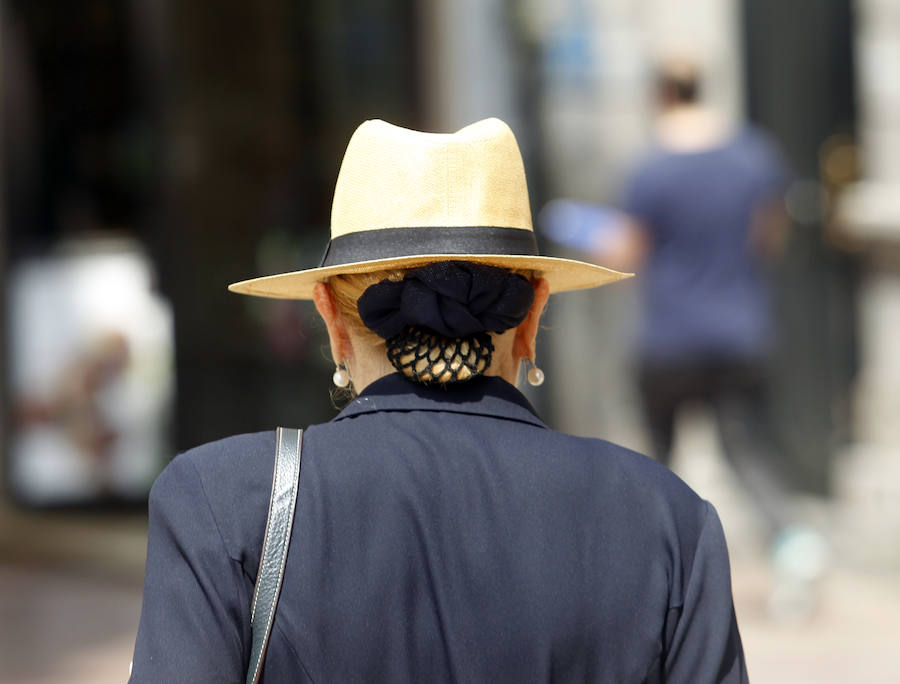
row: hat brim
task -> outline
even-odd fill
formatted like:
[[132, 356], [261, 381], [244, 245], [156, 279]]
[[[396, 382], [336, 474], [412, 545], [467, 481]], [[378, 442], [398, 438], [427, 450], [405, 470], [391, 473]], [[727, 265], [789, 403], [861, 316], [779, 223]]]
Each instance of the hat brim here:
[[634, 275], [575, 260], [546, 256], [471, 254], [431, 254], [405, 256], [335, 265], [259, 277], [234, 283], [228, 286], [229, 290], [236, 293], [260, 297], [303, 300], [312, 299], [315, 284], [336, 275], [365, 273], [384, 270], [413, 268], [438, 261], [450, 261], [457, 260], [497, 266], [510, 269], [531, 270], [548, 281], [550, 293], [554, 293], [599, 287]]

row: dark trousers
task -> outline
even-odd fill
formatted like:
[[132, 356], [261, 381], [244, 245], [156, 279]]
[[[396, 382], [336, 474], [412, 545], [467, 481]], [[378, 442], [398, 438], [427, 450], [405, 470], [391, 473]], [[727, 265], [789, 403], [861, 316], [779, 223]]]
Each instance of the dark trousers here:
[[689, 404], [700, 404], [709, 407], [716, 424], [723, 452], [772, 533], [786, 525], [786, 489], [783, 483], [781, 453], [771, 421], [766, 368], [763, 362], [731, 361], [718, 361], [688, 364], [643, 363], [639, 370], [639, 387], [654, 457], [668, 467], [671, 462], [676, 417], [680, 407]]

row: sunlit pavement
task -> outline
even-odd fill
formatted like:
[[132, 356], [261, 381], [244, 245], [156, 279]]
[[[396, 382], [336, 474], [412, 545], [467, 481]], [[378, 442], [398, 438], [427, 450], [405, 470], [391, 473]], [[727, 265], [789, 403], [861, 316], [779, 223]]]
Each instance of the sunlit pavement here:
[[140, 608], [141, 587], [133, 582], [124, 586], [113, 581], [43, 569], [0, 566], [0, 682], [12, 684], [89, 684], [121, 683], [126, 681]]
[[[900, 581], [896, 575], [876, 575], [836, 569], [820, 583], [818, 607], [810, 617], [797, 621], [773, 621], [766, 610], [770, 580], [766, 565], [758, 559], [738, 559], [734, 567], [735, 599], [752, 682], [796, 684], [809, 683], [884, 684], [900, 682], [898, 651], [900, 642]], [[5, 683], [52, 684], [119, 684], [126, 680], [140, 606], [140, 589], [135, 586], [120, 586], [89, 577], [72, 576], [50, 571], [0, 567], [0, 681]]]
[[794, 684], [895, 684], [900, 681], [900, 578], [896, 575], [876, 575], [837, 569], [828, 574], [818, 586], [818, 604], [812, 614], [805, 618], [775, 620], [770, 616], [767, 605], [771, 578], [764, 562], [739, 562], [733, 569], [736, 606], [751, 682]]

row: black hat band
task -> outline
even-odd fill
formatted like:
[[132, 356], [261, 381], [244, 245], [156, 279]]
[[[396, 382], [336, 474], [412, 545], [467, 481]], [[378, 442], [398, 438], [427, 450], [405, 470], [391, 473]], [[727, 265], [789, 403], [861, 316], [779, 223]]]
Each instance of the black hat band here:
[[430, 254], [467, 255], [505, 255], [538, 256], [537, 243], [533, 232], [524, 229], [490, 226], [452, 227], [401, 227], [352, 232], [331, 239], [319, 266], [324, 267], [360, 262]]

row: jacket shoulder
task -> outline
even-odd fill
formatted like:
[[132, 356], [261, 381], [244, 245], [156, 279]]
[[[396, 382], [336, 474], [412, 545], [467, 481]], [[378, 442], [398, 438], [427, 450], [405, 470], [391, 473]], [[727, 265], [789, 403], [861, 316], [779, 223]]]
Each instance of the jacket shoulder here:
[[633, 479], [638, 479], [646, 485], [659, 487], [677, 494], [696, 497], [692, 489], [670, 469], [642, 453], [604, 439], [574, 436], [562, 433], [554, 433], [569, 441], [567, 449], [573, 452], [581, 452], [590, 454], [592, 458], [601, 459], [606, 467], [622, 473]]
[[686, 525], [699, 531], [706, 516], [707, 504], [694, 490], [669, 468], [641, 453], [605, 440], [565, 435], [567, 453], [585, 453], [600, 471], [605, 486], [620, 499], [628, 501], [639, 507], [647, 514], [655, 513], [680, 527]]
[[233, 468], [238, 468], [270, 451], [274, 458], [275, 438], [275, 431], [264, 431], [254, 433], [238, 434], [203, 444], [180, 453], [174, 460], [183, 459], [190, 461], [201, 472], [205, 472]]
[[177, 455], [162, 472], [151, 490], [150, 505], [162, 505], [171, 496], [195, 498], [198, 505], [208, 505], [216, 522], [230, 556], [237, 560], [257, 559], [266, 517], [274, 467], [275, 445], [275, 431], [266, 431], [232, 436], [198, 446]]

